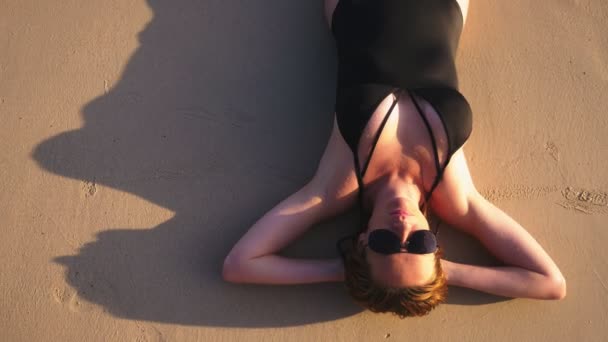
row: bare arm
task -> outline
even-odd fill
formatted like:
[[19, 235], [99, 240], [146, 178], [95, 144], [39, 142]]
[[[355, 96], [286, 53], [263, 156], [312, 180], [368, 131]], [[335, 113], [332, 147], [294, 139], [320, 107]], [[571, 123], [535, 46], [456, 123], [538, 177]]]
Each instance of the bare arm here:
[[312, 180], [298, 191], [278, 204], [255, 223], [237, 243], [226, 258], [223, 267], [223, 276], [226, 281], [241, 283], [276, 284], [288, 284], [339, 281], [343, 279], [343, 269], [341, 260], [337, 259], [318, 260], [285, 258], [276, 254], [316, 223], [326, 218], [346, 210], [354, 201], [354, 192], [356, 181], [351, 174], [352, 160], [348, 148], [340, 136], [334, 122], [334, 129], [315, 176]]
[[297, 192], [280, 203], [256, 222], [234, 247], [225, 260], [223, 270], [223, 276], [227, 281], [236, 282], [279, 284], [307, 283], [340, 280], [341, 264], [336, 260], [303, 260], [289, 259], [275, 254], [285, 247], [323, 216], [324, 209], [323, 196], [315, 190], [313, 183], [309, 183]]
[[520, 297], [540, 299], [562, 299], [566, 293], [566, 286], [564, 278], [557, 266], [536, 240], [518, 223], [501, 210], [490, 203], [478, 193], [472, 182], [462, 149], [454, 155], [444, 176], [444, 180], [433, 195], [431, 204], [436, 213], [446, 222], [474, 236], [494, 255], [506, 265], [502, 267], [486, 267], [460, 264], [443, 260], [448, 279], [448, 284], [470, 288], [506, 297]]

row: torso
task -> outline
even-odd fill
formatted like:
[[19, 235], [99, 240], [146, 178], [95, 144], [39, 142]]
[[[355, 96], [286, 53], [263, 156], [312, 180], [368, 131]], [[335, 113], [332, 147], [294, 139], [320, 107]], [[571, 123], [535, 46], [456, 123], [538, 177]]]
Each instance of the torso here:
[[[329, 27], [331, 28], [332, 22], [331, 22], [333, 14], [340, 0], [325, 0], [325, 4], [324, 8], [325, 12], [325, 16]], [[465, 21], [467, 16], [468, 10], [469, 0], [456, 0], [459, 6]]]
[[[408, 94], [404, 93], [400, 98], [382, 131], [373, 154], [370, 164], [364, 179], [366, 197], [373, 197], [375, 190], [374, 185], [383, 177], [396, 174], [414, 179], [426, 190], [430, 189], [437, 175], [431, 141], [427, 128]], [[392, 93], [386, 96], [371, 115], [358, 141], [358, 153], [360, 161], [364, 163], [368, 156], [376, 133], [395, 97]], [[439, 159], [442, 163], [446, 160], [448, 152], [447, 136], [440, 118], [438, 114], [431, 104], [422, 97], [416, 96], [417, 101], [429, 123], [435, 137], [439, 153]], [[340, 174], [345, 175], [341, 183], [330, 186], [336, 192], [336, 196], [342, 196], [344, 192], [356, 191], [357, 185], [353, 173], [352, 157], [349, 162], [344, 159], [323, 158], [335, 160], [342, 165], [333, 165], [338, 169], [348, 169], [348, 171], [335, 171]], [[338, 2], [337, 0], [326, 0], [326, 14], [331, 28], [331, 19]], [[340, 132], [333, 132], [341, 140], [338, 147], [340, 153], [353, 154]], [[466, 4], [461, 4], [468, 1], [459, 1], [459, 5], [466, 11]]]

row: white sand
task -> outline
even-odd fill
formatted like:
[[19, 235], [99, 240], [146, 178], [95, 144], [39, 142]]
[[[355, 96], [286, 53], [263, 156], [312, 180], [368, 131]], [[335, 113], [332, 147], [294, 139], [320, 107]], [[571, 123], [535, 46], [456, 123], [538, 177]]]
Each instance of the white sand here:
[[[474, 109], [474, 133], [465, 148], [476, 184], [483, 193], [527, 227], [558, 263], [568, 282], [568, 297], [562, 301], [503, 300], [470, 291], [452, 290], [450, 300], [427, 317], [404, 320], [359, 311], [337, 285], [290, 287], [236, 286], [224, 284], [219, 277], [221, 259], [251, 222], [311, 176], [330, 130], [335, 67], [333, 40], [323, 21], [321, 2], [273, 1], [272, 6], [251, 1], [58, 1], [4, 0], [0, 6], [0, 228], [0, 341], [323, 341], [340, 340], [449, 341], [604, 341], [608, 335], [608, 157], [608, 24], [608, 3], [600, 0], [500, 1], [472, 1], [458, 59], [461, 89]], [[348, 230], [343, 220], [312, 232], [292, 253], [310, 255], [332, 255], [334, 238]], [[447, 229], [442, 232], [450, 259], [484, 262], [479, 245]]]

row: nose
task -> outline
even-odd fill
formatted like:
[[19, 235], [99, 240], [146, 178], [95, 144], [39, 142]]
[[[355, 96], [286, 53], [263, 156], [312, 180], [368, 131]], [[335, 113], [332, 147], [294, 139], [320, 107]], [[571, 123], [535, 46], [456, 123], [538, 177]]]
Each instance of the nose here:
[[414, 226], [413, 222], [410, 221], [412, 220], [401, 220], [396, 224], [394, 225], [394, 229], [402, 244], [404, 245], [412, 231]]

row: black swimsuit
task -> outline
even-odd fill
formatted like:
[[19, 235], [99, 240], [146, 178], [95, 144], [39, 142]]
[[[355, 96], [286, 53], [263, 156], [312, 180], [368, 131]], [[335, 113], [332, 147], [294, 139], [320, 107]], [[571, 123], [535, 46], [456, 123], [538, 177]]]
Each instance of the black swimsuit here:
[[[456, 0], [340, 0], [333, 14], [332, 29], [337, 45], [338, 59], [338, 78], [335, 111], [339, 130], [354, 154], [355, 166], [359, 188], [359, 200], [362, 205], [363, 193], [363, 178], [379, 136], [398, 99], [395, 99], [376, 134], [370, 153], [364, 165], [360, 164], [357, 152], [361, 135], [371, 116], [382, 100], [392, 93], [397, 97], [406, 91], [411, 97], [428, 130], [434, 151], [437, 175], [430, 190], [425, 197], [425, 204], [429, 200], [433, 191], [440, 181], [451, 157], [464, 143], [471, 133], [471, 111], [468, 103], [458, 90], [454, 58], [463, 23], [462, 13]], [[448, 145], [447, 157], [442, 165], [439, 159], [435, 137], [428, 121], [413, 94], [423, 97], [438, 113], [446, 133]]]

